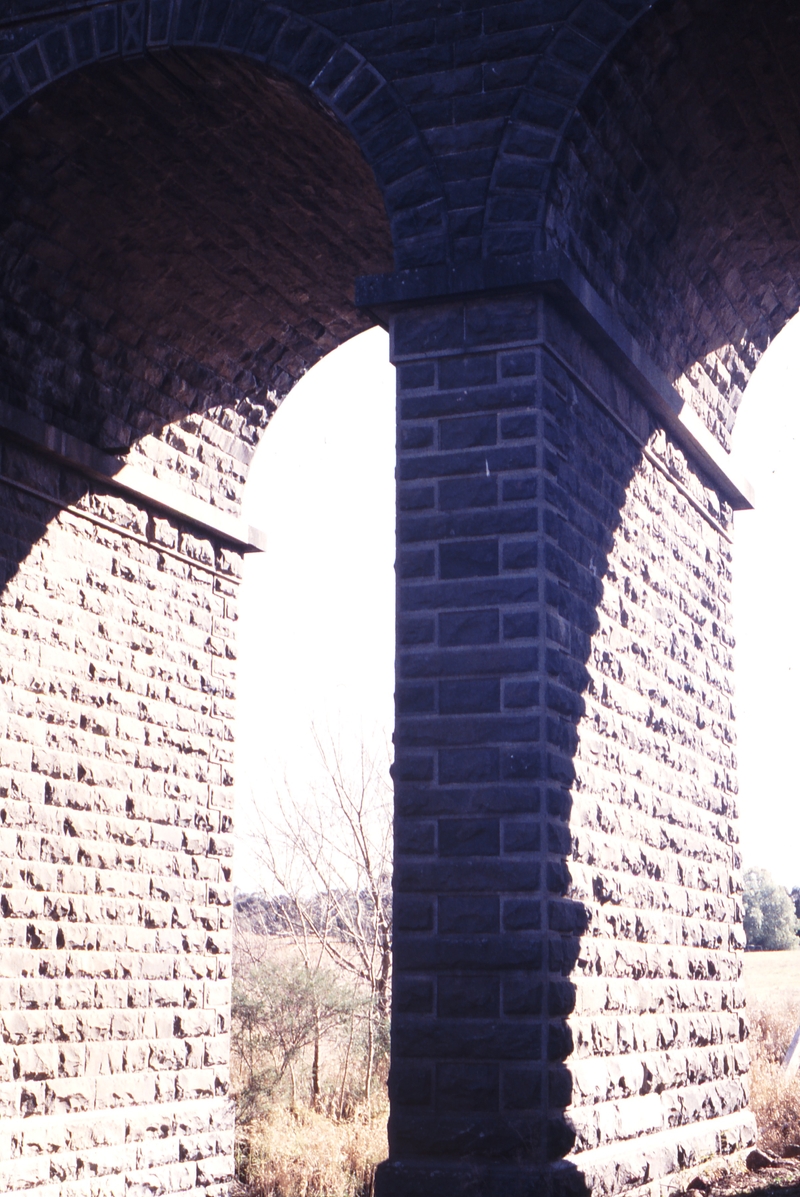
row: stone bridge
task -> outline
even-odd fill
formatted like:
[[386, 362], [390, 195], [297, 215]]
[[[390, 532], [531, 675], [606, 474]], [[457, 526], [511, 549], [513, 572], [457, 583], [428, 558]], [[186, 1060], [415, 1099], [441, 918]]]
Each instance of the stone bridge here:
[[732, 512], [752, 502], [728, 450], [737, 405], [760, 354], [800, 305], [800, 15], [793, 0], [293, 0], [5, 0], [0, 17], [0, 554], [0, 1192], [48, 1197], [216, 1196], [230, 1189], [233, 1127], [227, 1094], [236, 603], [243, 554], [259, 542], [238, 514], [249, 463], [276, 404], [323, 354], [376, 321], [389, 327], [398, 388], [396, 935], [389, 1160], [378, 1171], [378, 1197], [574, 1197], [660, 1191], [703, 1160], [745, 1148], [753, 1139], [742, 987], [730, 605]]

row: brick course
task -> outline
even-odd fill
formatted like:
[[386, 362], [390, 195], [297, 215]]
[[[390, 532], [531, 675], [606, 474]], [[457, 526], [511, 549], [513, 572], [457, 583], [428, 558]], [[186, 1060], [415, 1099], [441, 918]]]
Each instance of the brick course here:
[[7, 442], [0, 452], [0, 490], [8, 530], [3, 543], [5, 587], [0, 603], [3, 697], [0, 761], [0, 1107], [0, 1189], [90, 1192], [88, 1177], [104, 1177], [104, 1192], [160, 1191], [213, 1193], [229, 1177], [233, 1126], [227, 1095], [230, 936], [231, 714], [235, 676], [233, 642], [240, 560], [230, 549], [96, 487]]
[[[518, 0], [507, 2], [159, 0], [67, 5], [11, 0], [0, 17], [0, 404], [11, 410], [122, 458], [235, 517], [254, 450], [275, 407], [316, 359], [379, 317], [390, 325], [399, 388], [396, 955], [390, 1162], [378, 1174], [381, 1197], [637, 1191], [751, 1139], [742, 990], [730, 616], [731, 502], [747, 501], [724, 451], [742, 390], [763, 349], [797, 307], [795, 82], [800, 51], [789, 5], [738, 0]], [[181, 516], [4, 433], [0, 450], [3, 682], [0, 739], [0, 1190], [48, 1194], [226, 1193], [232, 1155], [226, 1057], [232, 738], [239, 547]], [[573, 281], [525, 277], [534, 257], [561, 254]]]
[[738, 951], [743, 942], [736, 884], [735, 769], [731, 728], [730, 512], [654, 422], [645, 407], [551, 304], [533, 295], [400, 312], [392, 321], [392, 346], [398, 368], [399, 514], [395, 991], [390, 1162], [380, 1175], [380, 1193], [471, 1192], [479, 1176], [482, 1191], [615, 1193], [703, 1159], [711, 1132], [720, 1152], [752, 1141], [746, 1082], [748, 1063]]

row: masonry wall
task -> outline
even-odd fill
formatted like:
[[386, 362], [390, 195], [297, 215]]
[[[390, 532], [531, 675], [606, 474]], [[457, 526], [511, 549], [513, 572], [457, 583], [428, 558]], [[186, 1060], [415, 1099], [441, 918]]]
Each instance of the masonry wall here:
[[[589, 1178], [594, 1193], [615, 1192], [723, 1155], [753, 1142], [754, 1122], [747, 1112], [749, 1060], [740, 957], [744, 942], [739, 884], [731, 629], [731, 511], [646, 416], [639, 402], [616, 383], [559, 319], [549, 316], [546, 323], [553, 414], [579, 450], [583, 478], [565, 516], [585, 527], [585, 509], [600, 517], [606, 502], [620, 507], [607, 556], [586, 665], [570, 799], [569, 895], [586, 910], [586, 926], [572, 971], [576, 1004], [569, 1020], [571, 1102], [564, 1119], [575, 1136], [570, 1159]], [[627, 429], [645, 443], [620, 503], [620, 467], [634, 442]], [[616, 431], [585, 390], [594, 392], [620, 420]], [[570, 492], [571, 471], [560, 463], [555, 471], [563, 491]]]
[[[530, 286], [527, 294], [429, 302], [392, 316], [400, 402], [396, 976], [391, 1161], [379, 1174], [380, 1197], [621, 1192], [747, 1142], [744, 1030], [735, 946], [740, 942], [730, 670], [730, 511], [584, 336], [599, 311], [608, 351], [665, 372], [648, 397], [732, 499], [748, 501], [722, 451], [749, 371], [800, 302], [793, 156], [800, 42], [786, 3], [620, 0], [459, 3], [221, 0], [11, 1], [0, 20], [3, 429], [25, 414], [114, 453], [235, 517], [251, 451], [276, 402], [315, 360], [391, 305], [488, 288]], [[236, 555], [192, 530], [9, 445], [0, 446], [2, 694], [0, 844], [2, 851], [0, 1188], [110, 1193], [224, 1191], [232, 1150], [224, 1096], [227, 737]], [[571, 296], [577, 330], [535, 287]], [[356, 310], [353, 280], [372, 272]]]
[[[750, 1143], [740, 965], [729, 595], [731, 513], [575, 323], [536, 290], [402, 310], [392, 318], [392, 351], [398, 366], [398, 609], [396, 889], [391, 1158], [378, 1175], [380, 1196], [620, 1194]], [[226, 1194], [232, 1172], [233, 1125], [226, 1095], [235, 605], [241, 555], [204, 534], [7, 440], [0, 448], [4, 572], [0, 824], [0, 1192]], [[142, 465], [177, 478], [196, 496], [234, 507], [260, 425], [245, 411], [190, 418], [139, 447]]]
[[233, 640], [241, 556], [229, 548], [7, 441], [0, 445], [3, 586], [0, 609], [0, 1191], [58, 1195], [222, 1194], [231, 1175], [233, 1125], [227, 1094], [231, 884]]
[[399, 402], [395, 980], [389, 1164], [378, 1173], [381, 1197], [451, 1193], [614, 1193], [649, 1183], [751, 1142], [754, 1128], [746, 1107], [748, 1063], [738, 949], [742, 943], [735, 824], [735, 763], [731, 730], [730, 511], [694, 471], [633, 393], [549, 301], [533, 294], [447, 303], [398, 313], [391, 329]]

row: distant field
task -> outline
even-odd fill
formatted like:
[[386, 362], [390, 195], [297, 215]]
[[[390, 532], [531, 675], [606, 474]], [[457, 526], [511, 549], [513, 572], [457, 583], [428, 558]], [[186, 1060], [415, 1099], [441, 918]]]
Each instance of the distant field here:
[[763, 1006], [777, 1002], [784, 1003], [787, 998], [800, 1000], [800, 950], [773, 952], [749, 952], [744, 954], [744, 982], [748, 999], [754, 1003]]

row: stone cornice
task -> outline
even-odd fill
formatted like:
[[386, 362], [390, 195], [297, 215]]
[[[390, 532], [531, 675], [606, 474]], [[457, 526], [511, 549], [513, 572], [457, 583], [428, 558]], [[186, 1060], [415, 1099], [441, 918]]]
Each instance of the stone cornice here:
[[245, 552], [263, 551], [266, 543], [265, 534], [260, 530], [163, 480], [129, 463], [122, 457], [107, 454], [87, 443], [22, 411], [0, 403], [0, 434], [34, 449], [89, 478], [98, 481], [207, 532]]
[[480, 260], [455, 267], [435, 266], [358, 278], [356, 288], [356, 305], [373, 311], [380, 320], [381, 309], [492, 293], [531, 290], [546, 291], [566, 309], [582, 332], [636, 390], [657, 419], [672, 435], [693, 462], [698, 465], [735, 511], [754, 507], [754, 490], [731, 455], [720, 445], [696, 413], [577, 268], [558, 250], [510, 258]]

